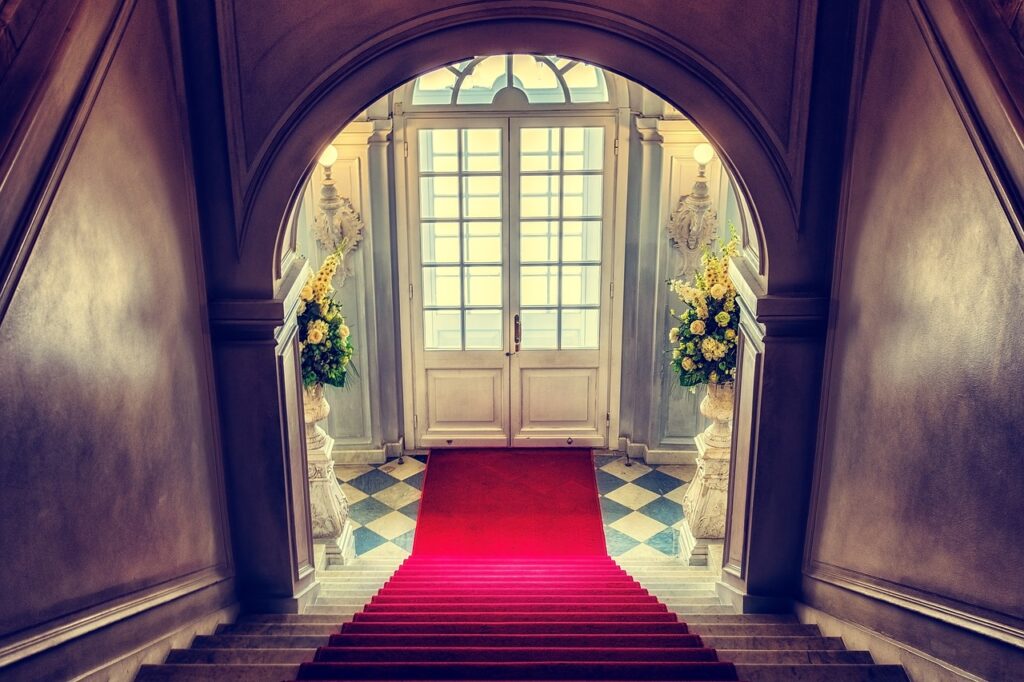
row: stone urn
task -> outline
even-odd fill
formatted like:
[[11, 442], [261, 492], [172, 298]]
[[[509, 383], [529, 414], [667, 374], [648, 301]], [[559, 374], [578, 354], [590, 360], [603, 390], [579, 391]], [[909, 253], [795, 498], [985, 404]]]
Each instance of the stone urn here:
[[708, 384], [706, 394], [700, 405], [700, 411], [711, 422], [703, 433], [699, 434], [695, 439], [698, 451], [696, 474], [686, 491], [682, 504], [685, 516], [685, 522], [680, 535], [681, 546], [690, 563], [696, 565], [706, 565], [708, 541], [717, 541], [724, 538], [732, 435], [732, 428], [735, 382]]
[[354, 556], [354, 541], [349, 515], [349, 504], [335, 474], [332, 453], [334, 439], [318, 424], [330, 414], [330, 406], [325, 397], [323, 384], [314, 384], [303, 389], [303, 410], [306, 434], [308, 481], [309, 479], [311, 521], [314, 544], [323, 547], [324, 562], [327, 566], [349, 563]]

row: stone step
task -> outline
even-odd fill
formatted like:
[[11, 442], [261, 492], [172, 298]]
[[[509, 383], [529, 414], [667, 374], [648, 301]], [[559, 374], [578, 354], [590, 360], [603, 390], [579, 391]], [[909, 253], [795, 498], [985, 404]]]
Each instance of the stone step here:
[[194, 637], [191, 647], [195, 649], [202, 648], [224, 649], [255, 648], [279, 649], [283, 648], [314, 649], [328, 644], [329, 634], [317, 634], [315, 635], [287, 635], [279, 636], [257, 635], [205, 635]]
[[721, 605], [722, 603], [720, 599], [717, 595], [712, 594], [708, 595], [696, 595], [681, 597], [674, 597], [671, 599], [658, 598], [661, 602], [668, 605], [671, 610], [676, 606], [684, 608], [688, 605]]
[[335, 624], [303, 623], [246, 623], [222, 624], [217, 626], [215, 634], [222, 635], [234, 634], [279, 636], [284, 635], [313, 635], [323, 637], [340, 631], [340, 622]]
[[338, 624], [338, 620], [329, 615], [319, 614], [304, 613], [302, 614], [248, 614], [240, 616], [236, 622], [239, 623], [295, 623], [320, 624], [329, 626]]
[[708, 624], [717, 623], [721, 624], [736, 623], [756, 623], [799, 624], [798, 620], [794, 614], [738, 614], [734, 612], [726, 614], [716, 615], [712, 614], [706, 615], [700, 614], [693, 616], [676, 611], [680, 618], [691, 624], [701, 623]]
[[704, 636], [722, 635], [737, 636], [793, 636], [820, 637], [821, 633], [816, 625], [764, 623], [696, 623], [690, 618], [687, 623], [695, 633]]
[[316, 606], [344, 606], [355, 607], [356, 610], [360, 610], [363, 606], [371, 600], [373, 595], [371, 595], [365, 599], [355, 599], [347, 597], [318, 596], [315, 601]]
[[901, 665], [853, 664], [824, 664], [820, 665], [808, 664], [803, 665], [793, 664], [738, 664], [736, 667], [739, 678], [747, 682], [909, 682]]
[[328, 616], [334, 617], [337, 622], [347, 621], [351, 620], [352, 615], [362, 610], [362, 607], [342, 606], [335, 606], [314, 604], [306, 608], [305, 614], [311, 615]]
[[709, 635], [701, 634], [701, 639], [706, 646], [720, 650], [797, 650], [801, 651], [814, 650], [845, 650], [845, 646], [841, 638], [835, 637], [785, 636], [760, 635], [756, 636], [734, 635]]
[[687, 619], [693, 615], [706, 615], [710, 614], [717, 615], [735, 615], [735, 607], [719, 604], [713, 604], [711, 605], [682, 605], [675, 608], [670, 606], [669, 610], [678, 614], [681, 619]]
[[378, 591], [386, 583], [382, 582], [358, 581], [353, 580], [331, 584], [322, 583], [321, 590], [327, 588], [342, 589], [352, 591], [370, 592], [372, 593]]
[[282, 680], [292, 680], [297, 677], [298, 665], [294, 664], [166, 664], [162, 665], [142, 665], [134, 682], [278, 682]]
[[719, 659], [739, 664], [789, 664], [812, 665], [845, 663], [852, 664], [873, 664], [873, 660], [869, 652], [863, 651], [850, 651], [833, 649], [819, 650], [786, 650], [752, 649], [737, 650], [717, 649]]
[[169, 653], [165, 662], [169, 664], [181, 663], [202, 664], [248, 664], [281, 663], [296, 664], [313, 659], [316, 650], [311, 648], [253, 648], [210, 648], [172, 649]]

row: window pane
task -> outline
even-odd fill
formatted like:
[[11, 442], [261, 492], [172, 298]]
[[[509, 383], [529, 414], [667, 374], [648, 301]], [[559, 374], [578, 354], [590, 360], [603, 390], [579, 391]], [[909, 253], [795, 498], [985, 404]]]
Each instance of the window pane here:
[[564, 169], [568, 171], [573, 170], [590, 170], [597, 171], [603, 169], [604, 151], [604, 129], [600, 127], [573, 127], [564, 129]]
[[558, 128], [523, 128], [520, 133], [521, 161], [521, 171], [559, 170], [560, 133]]
[[580, 348], [599, 348], [599, 309], [562, 309], [561, 349]]
[[561, 103], [565, 101], [564, 93], [554, 71], [543, 60], [539, 60], [531, 55], [514, 55], [513, 60], [513, 72], [515, 84], [525, 92], [530, 103]]
[[488, 310], [472, 309], [465, 311], [466, 341], [465, 348], [469, 350], [479, 350], [500, 349], [504, 348], [503, 339], [502, 310]]
[[581, 62], [562, 73], [570, 92], [571, 101], [576, 103], [608, 102], [607, 84], [600, 68]]
[[496, 172], [501, 170], [501, 129], [464, 129], [462, 147], [463, 159], [462, 170], [468, 172]]
[[464, 262], [469, 263], [502, 263], [501, 236], [501, 221], [487, 221], [485, 222], [472, 222], [464, 224], [464, 235], [465, 241]]
[[440, 130], [419, 130], [419, 142], [420, 170], [424, 172], [454, 172], [458, 171], [457, 148], [457, 129], [442, 129]]
[[464, 218], [501, 218], [501, 176], [494, 176], [472, 176], [463, 178], [464, 198]]
[[558, 312], [555, 308], [551, 310], [523, 310], [520, 315], [522, 332], [521, 341], [521, 348], [526, 350], [543, 349], [554, 349], [558, 348], [557, 337]]
[[521, 276], [520, 291], [520, 306], [558, 305], [558, 266], [525, 266], [520, 269]]
[[596, 221], [564, 221], [562, 225], [562, 238], [563, 260], [568, 262], [577, 261], [588, 261], [599, 262], [601, 258], [601, 240], [602, 222]]
[[579, 216], [598, 217], [602, 216], [602, 175], [567, 175], [563, 177], [564, 184], [563, 215], [567, 217], [575, 217]]
[[465, 306], [502, 306], [502, 270], [500, 266], [466, 266], [465, 271]]
[[558, 223], [554, 221], [522, 221], [520, 228], [520, 262], [526, 263], [533, 262], [549, 262], [558, 260]]
[[550, 217], [557, 217], [559, 210], [559, 197], [560, 177], [552, 175], [533, 175], [520, 177], [521, 193], [520, 215], [525, 218]]
[[421, 229], [422, 263], [459, 263], [459, 235], [458, 222], [423, 222]]
[[505, 55], [488, 57], [477, 63], [470, 75], [466, 76], [459, 91], [457, 104], [489, 104], [497, 92], [507, 84], [506, 65]]
[[428, 306], [449, 306], [456, 307], [460, 305], [460, 288], [461, 280], [459, 266], [424, 266], [423, 270], [424, 304]]
[[461, 349], [462, 345], [461, 330], [461, 310], [425, 310], [424, 315], [424, 338], [425, 348], [429, 350], [444, 349]]
[[421, 193], [420, 200], [421, 218], [458, 218], [458, 177], [426, 177], [421, 179]]
[[416, 80], [412, 100], [412, 105], [426, 105], [447, 104], [451, 102], [452, 91], [456, 80], [456, 74], [446, 66], [423, 75]]
[[562, 305], [598, 305], [600, 296], [600, 265], [577, 266], [565, 264], [562, 268]]

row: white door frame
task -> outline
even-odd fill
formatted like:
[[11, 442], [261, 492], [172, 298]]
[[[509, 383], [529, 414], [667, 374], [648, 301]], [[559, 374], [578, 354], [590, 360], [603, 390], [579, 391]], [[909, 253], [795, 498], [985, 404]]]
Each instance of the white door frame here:
[[[598, 117], [609, 124], [614, 138], [608, 140], [611, 177], [606, 185], [611, 191], [605, 206], [611, 205], [605, 221], [611, 230], [611, 281], [603, 295], [610, 295], [607, 347], [608, 361], [605, 437], [607, 449], [617, 449], [619, 444], [622, 356], [623, 342], [626, 332], [623, 328], [623, 303], [629, 146], [632, 114], [628, 107], [575, 111], [570, 109], [529, 112], [520, 109], [475, 111], [406, 113], [396, 106], [393, 139], [396, 203], [400, 340], [402, 369], [404, 446], [408, 451], [425, 447], [417, 440], [416, 391], [421, 389], [415, 379], [422, 369], [422, 359], [418, 363], [413, 330], [423, 323], [414, 312], [420, 307], [411, 300], [421, 285], [413, 282], [414, 267], [411, 259], [419, 255], [412, 252], [409, 232], [411, 183], [419, 174], [410, 170], [409, 136], [412, 122], [420, 124], [430, 120], [443, 123], [446, 127], [471, 126], [474, 119], [516, 118], [538, 123], [556, 121], [569, 125], [573, 119]], [[506, 333], [511, 335], [511, 321], [506, 321]], [[506, 403], [503, 408], [506, 420], [510, 412]], [[548, 445], [556, 443], [536, 442], [532, 445]]]

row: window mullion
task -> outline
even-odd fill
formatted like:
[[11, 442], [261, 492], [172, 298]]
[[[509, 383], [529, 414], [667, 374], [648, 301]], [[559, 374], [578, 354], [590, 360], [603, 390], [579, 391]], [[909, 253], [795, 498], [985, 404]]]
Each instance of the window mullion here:
[[456, 149], [457, 157], [458, 215], [459, 270], [460, 277], [459, 286], [461, 349], [466, 350], [466, 330], [467, 320], [465, 302], [465, 291], [467, 284], [464, 253], [464, 218], [465, 180], [463, 164], [463, 139], [464, 129], [459, 128], [457, 134], [457, 145]]
[[565, 177], [564, 160], [564, 128], [558, 126], [559, 146], [559, 154], [558, 177], [559, 181], [558, 200], [558, 217], [557, 221], [558, 231], [558, 258], [557, 275], [558, 289], [556, 323], [556, 340], [558, 349], [562, 350], [562, 317], [563, 293], [562, 289], [564, 253], [563, 249], [564, 193], [564, 181]]

